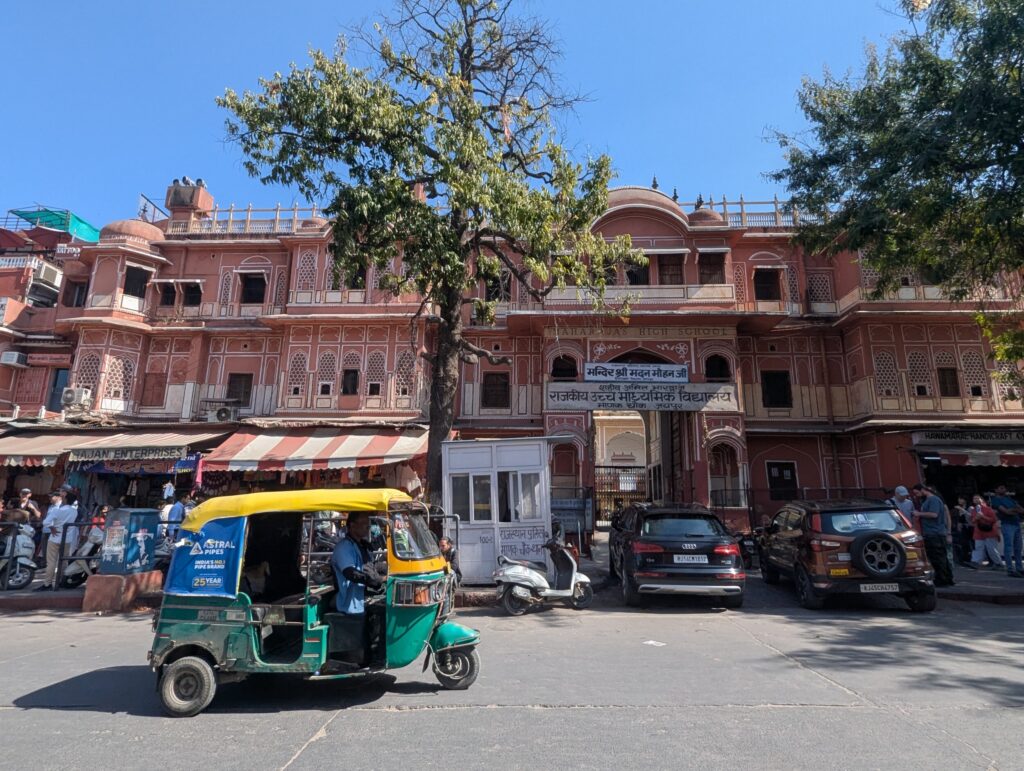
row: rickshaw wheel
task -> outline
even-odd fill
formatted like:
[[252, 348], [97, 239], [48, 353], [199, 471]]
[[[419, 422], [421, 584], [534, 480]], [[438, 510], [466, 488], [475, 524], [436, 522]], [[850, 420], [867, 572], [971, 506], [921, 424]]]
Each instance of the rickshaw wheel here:
[[216, 689], [216, 676], [210, 664], [203, 659], [195, 656], [188, 656], [175, 661], [164, 668], [159, 687], [164, 712], [173, 717], [191, 717], [201, 712], [212, 702]]
[[442, 687], [449, 690], [464, 690], [474, 683], [479, 673], [480, 665], [479, 655], [475, 649], [459, 649], [440, 654], [436, 659], [435, 674]]

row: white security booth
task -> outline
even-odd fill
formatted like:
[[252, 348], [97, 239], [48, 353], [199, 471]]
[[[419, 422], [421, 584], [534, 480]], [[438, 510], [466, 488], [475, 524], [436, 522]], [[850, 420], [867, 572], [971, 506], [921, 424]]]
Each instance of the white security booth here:
[[[470, 584], [489, 584], [499, 553], [512, 558], [546, 562], [546, 554], [541, 547], [551, 534], [549, 448], [552, 437], [484, 440], [456, 440], [443, 442], [442, 449], [444, 475], [443, 490], [444, 511], [459, 518], [459, 559], [464, 582]], [[454, 525], [447, 525], [447, 533], [454, 536]]]

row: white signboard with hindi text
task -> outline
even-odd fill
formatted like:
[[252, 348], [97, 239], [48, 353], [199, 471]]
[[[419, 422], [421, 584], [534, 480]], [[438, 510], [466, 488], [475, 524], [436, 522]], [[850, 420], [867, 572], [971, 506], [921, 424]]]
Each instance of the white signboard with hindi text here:
[[684, 364], [680, 365], [648, 363], [604, 363], [586, 362], [584, 368], [584, 380], [595, 382], [634, 382], [657, 383], [689, 383], [688, 370], [688, 365]]
[[547, 384], [545, 409], [549, 411], [634, 410], [675, 411], [739, 411], [735, 385], [730, 384], [706, 383], [668, 384], [624, 382], [552, 382]]

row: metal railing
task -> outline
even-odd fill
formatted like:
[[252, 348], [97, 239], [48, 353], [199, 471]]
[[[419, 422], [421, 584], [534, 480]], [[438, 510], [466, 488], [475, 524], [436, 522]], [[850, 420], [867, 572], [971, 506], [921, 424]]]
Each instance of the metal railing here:
[[179, 235], [225, 236], [289, 234], [305, 230], [318, 231], [324, 226], [320, 224], [304, 226], [305, 221], [322, 216], [316, 207], [302, 208], [295, 205], [290, 208], [283, 208], [279, 205], [272, 209], [255, 209], [250, 205], [244, 208], [236, 208], [232, 205], [226, 209], [215, 208], [205, 217], [193, 217], [189, 220], [171, 221], [167, 223], [167, 235]]

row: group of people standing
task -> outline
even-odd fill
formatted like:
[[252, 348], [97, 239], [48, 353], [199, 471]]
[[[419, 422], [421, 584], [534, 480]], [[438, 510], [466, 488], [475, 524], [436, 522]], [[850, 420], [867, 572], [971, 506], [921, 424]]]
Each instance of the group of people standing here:
[[[933, 488], [916, 483], [910, 490], [903, 486], [897, 486], [889, 502], [902, 512], [914, 528], [921, 532], [929, 560], [935, 571], [935, 584], [939, 587], [954, 585], [952, 566], [954, 561], [973, 570], [982, 567], [987, 557], [989, 567], [1006, 570], [1009, 576], [1023, 579], [1021, 518], [1024, 510], [1008, 493], [1005, 485], [999, 485], [987, 499], [981, 495], [974, 495], [970, 503], [962, 496], [951, 510]], [[1002, 559], [998, 546], [1002, 539]]]
[[26, 487], [21, 490], [18, 498], [8, 502], [4, 508], [2, 520], [6, 522], [28, 523], [35, 531], [36, 559], [45, 565], [44, 582], [37, 590], [52, 589], [61, 565], [61, 558], [71, 555], [78, 543], [80, 513], [77, 493], [71, 486], [65, 485], [48, 495], [49, 504], [44, 511], [32, 496], [32, 491]]

